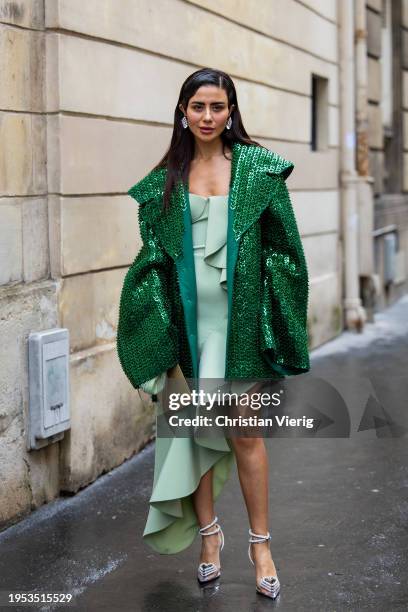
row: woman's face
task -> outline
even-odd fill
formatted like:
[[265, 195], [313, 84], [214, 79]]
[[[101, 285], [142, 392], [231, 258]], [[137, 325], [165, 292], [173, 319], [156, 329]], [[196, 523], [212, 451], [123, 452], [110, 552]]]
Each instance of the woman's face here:
[[[231, 109], [228, 109], [228, 102], [227, 95], [225, 90], [214, 85], [206, 85], [200, 87], [193, 96], [189, 99], [187, 110], [180, 103], [180, 110], [187, 116], [189, 127], [195, 138], [203, 142], [209, 142], [219, 138], [225, 127], [225, 125], [234, 105], [231, 105]], [[212, 128], [204, 132], [202, 128]]]

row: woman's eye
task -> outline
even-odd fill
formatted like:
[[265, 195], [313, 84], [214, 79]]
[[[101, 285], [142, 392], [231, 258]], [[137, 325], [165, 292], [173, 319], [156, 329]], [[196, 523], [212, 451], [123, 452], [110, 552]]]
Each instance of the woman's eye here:
[[[203, 107], [197, 106], [193, 106], [193, 110], [198, 111], [202, 111], [203, 109]], [[223, 110], [223, 107], [213, 107], [213, 109], [211, 110], [219, 111]]]

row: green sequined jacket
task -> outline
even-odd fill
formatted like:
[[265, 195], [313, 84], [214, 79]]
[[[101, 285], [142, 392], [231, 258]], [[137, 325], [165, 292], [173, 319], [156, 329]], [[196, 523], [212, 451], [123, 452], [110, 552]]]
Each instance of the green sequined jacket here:
[[[234, 143], [232, 147], [231, 179], [228, 203], [227, 257], [228, 321], [225, 379], [264, 378], [276, 379], [306, 372], [310, 369], [307, 328], [308, 293], [309, 289], [307, 265], [286, 182], [295, 165], [273, 151], [254, 145]], [[197, 319], [197, 300], [190, 211], [188, 204], [189, 185], [179, 181], [172, 194], [168, 213], [162, 213], [162, 200], [167, 169], [154, 169], [127, 191], [139, 204], [139, 225], [143, 246], [126, 273], [120, 298], [117, 334], [117, 349], [120, 365], [134, 388], [179, 363], [186, 378], [196, 379], [198, 374]]]

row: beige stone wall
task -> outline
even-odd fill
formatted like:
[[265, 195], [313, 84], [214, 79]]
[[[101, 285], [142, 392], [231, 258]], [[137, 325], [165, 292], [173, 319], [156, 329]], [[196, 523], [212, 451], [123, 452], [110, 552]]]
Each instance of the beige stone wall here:
[[[408, 95], [408, 57], [407, 53], [408, 21], [408, 1], [394, 2], [390, 0], [390, 23], [388, 27], [400, 42], [389, 49], [388, 32], [385, 38], [382, 34], [382, 29], [389, 19], [386, 12], [387, 2], [372, 0], [367, 3], [368, 51], [370, 55], [368, 79], [369, 89], [369, 125], [370, 173], [373, 178], [373, 190], [376, 197], [375, 204], [375, 229], [387, 228], [393, 225], [397, 228], [398, 250], [396, 256], [396, 279], [389, 289], [385, 290], [383, 261], [384, 242], [382, 237], [376, 238], [374, 246], [380, 283], [380, 292], [376, 305], [378, 310], [388, 305], [408, 290], [408, 214], [407, 201], [408, 181]], [[386, 96], [391, 98], [390, 125], [385, 125], [389, 118], [382, 108], [388, 109], [388, 104], [383, 103]], [[393, 75], [394, 66], [397, 66], [397, 76]], [[382, 65], [386, 65], [385, 75], [382, 71]], [[401, 164], [401, 181], [399, 169]]]
[[32, 330], [50, 328], [58, 324], [56, 286], [49, 278], [46, 156], [46, 118], [44, 114], [43, 61], [45, 52], [44, 15], [42, 2], [1, 2], [0, 7], [0, 243], [0, 481], [0, 525], [28, 512], [31, 508], [55, 497], [59, 493], [58, 450], [56, 445], [34, 455], [26, 452], [26, 418], [28, 406], [27, 356], [27, 335]]
[[[258, 2], [256, 11], [251, 2], [201, 0], [187, 3], [176, 0], [162, 0], [149, 4], [149, 12], [142, 0], [87, 0], [72, 0], [46, 3], [46, 26], [54, 31], [47, 34], [47, 110], [58, 114], [50, 117], [48, 140], [52, 191], [63, 195], [55, 204], [56, 216], [63, 230], [55, 264], [52, 256], [51, 267], [70, 274], [87, 274], [72, 277], [64, 295], [63, 314], [66, 324], [75, 319], [75, 311], [68, 305], [82, 295], [85, 309], [91, 294], [110, 332], [113, 318], [106, 317], [121, 286], [121, 274], [106, 268], [129, 264], [137, 248], [135, 210], [120, 194], [142, 176], [161, 156], [170, 138], [174, 108], [181, 83], [199, 65], [216, 65], [232, 75], [237, 87], [240, 105], [247, 129], [251, 135], [295, 162], [296, 170], [290, 179], [293, 201], [298, 216], [311, 275], [310, 326], [313, 347], [337, 334], [340, 328], [338, 312], [340, 263], [338, 241], [338, 86], [336, 2], [310, 2], [302, 5], [294, 1]], [[310, 89], [312, 72], [329, 78], [329, 146], [326, 151], [310, 152]], [[122, 225], [116, 221], [117, 231], [109, 231], [110, 248], [102, 250], [95, 231], [90, 248], [78, 249], [72, 256], [73, 226], [81, 217], [94, 224], [109, 226], [115, 216], [114, 203], [121, 206]], [[103, 341], [96, 332], [97, 318], [92, 313], [75, 332], [75, 347], [79, 350]], [[94, 216], [104, 200], [108, 218], [102, 222]], [[315, 214], [313, 227], [307, 224], [311, 205]], [[104, 269], [103, 274], [95, 275], [99, 265]], [[287, 20], [288, 9], [294, 18]], [[88, 291], [77, 290], [87, 285]]]
[[[1, 355], [2, 387], [11, 390], [1, 396], [0, 425], [6, 433], [6, 444], [0, 443], [0, 471], [10, 492], [8, 502], [0, 502], [0, 523], [58, 495], [60, 488], [75, 491], [138, 450], [151, 434], [152, 404], [142, 404], [120, 369], [114, 349], [120, 290], [126, 270], [140, 247], [136, 203], [124, 194], [160, 159], [169, 141], [175, 104], [182, 81], [197, 67], [211, 65], [230, 72], [235, 82], [245, 125], [251, 136], [295, 162], [289, 185], [310, 271], [309, 331], [313, 348], [340, 332], [340, 277], [338, 165], [339, 119], [336, 0], [256, 0], [155, 0], [60, 0], [0, 2], [1, 68], [6, 75], [6, 86], [0, 88], [0, 211], [1, 287], [0, 325], [8, 340]], [[23, 440], [27, 402], [27, 332], [54, 326], [68, 327], [71, 341], [71, 406], [72, 428], [63, 441], [43, 450], [26, 453]], [[310, 101], [312, 72], [328, 78], [329, 122], [328, 149], [310, 151]]]
[[[59, 85], [81, 86], [62, 77], [61, 70], [68, 68], [58, 64], [56, 41], [59, 35], [46, 28], [43, 0], [9, 2], [0, 0], [0, 338], [0, 528], [58, 496], [61, 490], [76, 490], [138, 451], [152, 435], [152, 407], [145, 394], [143, 404], [123, 374], [116, 358], [115, 345], [118, 294], [126, 268], [139, 247], [136, 209], [123, 194], [123, 188], [134, 180], [136, 159], [126, 161], [127, 170], [120, 176], [114, 166], [115, 151], [109, 149], [115, 130], [118, 149], [123, 145], [119, 135], [127, 131], [122, 124], [102, 118], [103, 112], [87, 123], [82, 115], [63, 115], [65, 109], [76, 110], [73, 104], [61, 107]], [[69, 328], [71, 351], [71, 428], [63, 440], [38, 451], [27, 451], [28, 404], [28, 333], [63, 326]], [[101, 124], [112, 131], [99, 130]], [[89, 93], [85, 88], [82, 95], [86, 99]], [[101, 137], [107, 137], [107, 144], [101, 143]]]

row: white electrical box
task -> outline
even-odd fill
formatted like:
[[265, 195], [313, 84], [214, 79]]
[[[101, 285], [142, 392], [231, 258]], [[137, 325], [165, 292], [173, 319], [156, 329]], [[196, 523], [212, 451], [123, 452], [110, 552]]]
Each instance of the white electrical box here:
[[62, 328], [55, 328], [50, 330], [29, 333], [28, 342], [29, 374], [29, 439], [28, 448], [33, 449], [38, 449], [63, 438], [63, 432], [70, 428], [69, 393], [69, 330]]

